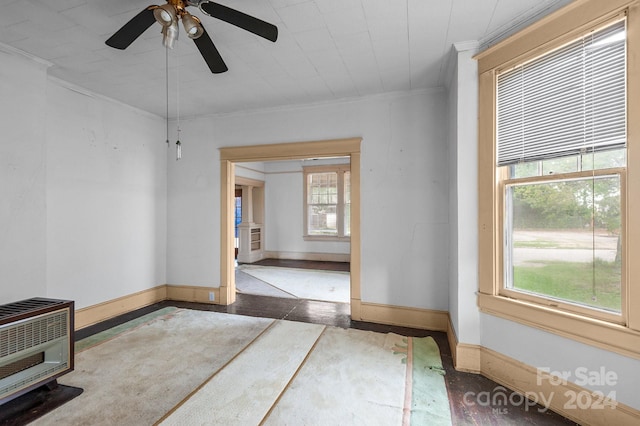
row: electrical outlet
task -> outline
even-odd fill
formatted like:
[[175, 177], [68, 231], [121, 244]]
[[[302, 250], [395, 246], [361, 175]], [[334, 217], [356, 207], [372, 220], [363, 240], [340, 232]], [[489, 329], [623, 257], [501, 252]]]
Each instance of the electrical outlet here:
[[209, 301], [215, 301], [215, 296], [214, 292], [209, 292]]

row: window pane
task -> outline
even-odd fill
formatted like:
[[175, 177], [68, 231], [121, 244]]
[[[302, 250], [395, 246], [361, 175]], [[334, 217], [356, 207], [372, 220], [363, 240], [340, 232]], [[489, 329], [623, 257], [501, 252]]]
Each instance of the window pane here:
[[308, 231], [309, 235], [337, 235], [336, 210], [336, 205], [308, 205]]
[[333, 204], [337, 203], [337, 173], [333, 172], [326, 173], [310, 173], [307, 177], [307, 194], [308, 204]]
[[509, 166], [509, 174], [510, 178], [523, 178], [553, 174], [566, 173], [581, 171], [597, 170], [609, 168], [619, 168], [626, 167], [626, 149], [620, 149], [598, 152], [592, 152], [574, 156], [562, 157], [548, 160], [525, 162], [516, 164]]
[[505, 283], [508, 288], [583, 305], [621, 313], [621, 247], [620, 232], [621, 220], [619, 175], [601, 177], [514, 185], [508, 185], [506, 189], [507, 215], [505, 234]]
[[607, 168], [626, 167], [626, 149], [619, 149], [617, 150], [613, 150], [586, 154], [582, 156], [582, 170], [602, 169]]
[[345, 204], [344, 209], [344, 232], [345, 236], [350, 236], [350, 213], [351, 215], [350, 208], [350, 204]]
[[566, 157], [556, 158], [542, 161], [542, 174], [545, 175], [565, 173], [575, 172], [580, 170], [580, 156], [568, 156]]
[[338, 177], [337, 172], [308, 173], [307, 182], [308, 186], [307, 190], [308, 196], [308, 235], [337, 235], [338, 228], [337, 224], [338, 184]]
[[529, 162], [515, 164], [510, 166], [510, 174], [509, 174], [511, 178], [522, 178], [536, 176], [541, 176], [541, 161], [533, 161]]

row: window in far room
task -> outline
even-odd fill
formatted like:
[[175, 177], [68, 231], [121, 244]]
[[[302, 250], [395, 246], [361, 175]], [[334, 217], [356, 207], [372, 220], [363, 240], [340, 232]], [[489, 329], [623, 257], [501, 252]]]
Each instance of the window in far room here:
[[322, 166], [304, 167], [304, 238], [308, 240], [348, 240], [350, 236], [350, 170], [349, 165], [337, 165], [335, 166]]

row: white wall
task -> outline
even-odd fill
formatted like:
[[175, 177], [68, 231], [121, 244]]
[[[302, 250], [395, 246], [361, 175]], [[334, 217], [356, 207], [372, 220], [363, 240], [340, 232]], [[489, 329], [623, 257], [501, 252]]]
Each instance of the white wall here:
[[459, 320], [458, 274], [459, 261], [458, 260], [458, 249], [459, 245], [458, 238], [458, 228], [457, 224], [459, 216], [458, 205], [458, 166], [457, 162], [458, 148], [457, 120], [458, 98], [458, 88], [457, 75], [458, 71], [457, 62], [457, 53], [451, 52], [450, 56], [452, 76], [447, 85], [448, 101], [448, 143], [449, 181], [449, 237], [450, 241], [449, 252], [449, 305], [448, 309], [451, 323], [457, 337], [460, 333]]
[[73, 299], [79, 308], [113, 299], [165, 283], [166, 233], [166, 151], [163, 121], [159, 118], [98, 96], [83, 94], [65, 87], [55, 80], [48, 79], [45, 65], [19, 55], [0, 53], [2, 60], [0, 71], [0, 117], [3, 133], [0, 145], [0, 191], [3, 201], [0, 205], [0, 269], [2, 273], [0, 304], [36, 296]]
[[163, 119], [100, 97], [72, 90], [54, 80], [47, 85], [47, 129], [46, 136], [47, 158], [47, 294], [52, 297], [75, 299], [78, 308], [117, 298], [166, 283], [166, 174], [167, 152]]
[[201, 118], [181, 121], [181, 140], [183, 144], [183, 161], [169, 162], [168, 243], [168, 281], [172, 284], [219, 286], [219, 147], [264, 144], [362, 136], [361, 177], [362, 205], [362, 300], [369, 302], [442, 310], [448, 309], [448, 216], [446, 96], [442, 90], [407, 94], [395, 94], [355, 101]]
[[455, 43], [451, 50], [452, 73], [449, 89], [449, 133], [450, 219], [450, 236], [451, 240], [449, 278], [449, 310], [452, 323], [459, 341], [470, 344], [480, 344], [479, 313], [475, 298], [475, 293], [478, 287], [477, 264], [478, 260], [477, 213], [477, 105], [478, 101], [477, 64], [473, 57], [477, 47], [475, 42]]
[[[451, 194], [457, 204], [456, 223], [452, 245], [457, 246], [452, 252], [457, 258], [456, 272], [450, 276], [450, 311], [459, 341], [463, 343], [478, 344], [534, 367], [570, 373], [569, 381], [595, 391], [603, 391], [606, 395], [613, 390], [618, 401], [640, 409], [640, 395], [637, 391], [640, 378], [640, 360], [633, 359], [518, 323], [486, 314], [479, 314], [476, 302], [477, 280], [477, 93], [477, 72], [475, 62], [472, 58], [473, 50], [470, 45], [461, 44], [455, 46], [457, 65], [449, 93], [450, 112], [456, 116], [450, 119], [456, 123], [450, 126], [450, 142], [457, 150], [457, 155], [449, 159], [457, 170], [454, 174], [457, 180]], [[586, 383], [576, 376], [582, 370], [599, 373], [601, 368], [615, 372], [618, 378], [614, 386], [599, 386]]]
[[167, 202], [167, 279], [168, 284], [220, 287], [220, 172], [218, 148], [226, 145], [223, 135], [212, 120], [202, 119], [191, 120], [181, 120], [182, 159], [176, 162], [173, 153], [169, 153], [167, 184], [168, 195]]
[[37, 296], [46, 296], [46, 243], [45, 239], [46, 219], [45, 176], [45, 134], [46, 100], [44, 96], [46, 85], [46, 67], [31, 60], [0, 51], [0, 121], [2, 132], [0, 139], [0, 239], [0, 304]]

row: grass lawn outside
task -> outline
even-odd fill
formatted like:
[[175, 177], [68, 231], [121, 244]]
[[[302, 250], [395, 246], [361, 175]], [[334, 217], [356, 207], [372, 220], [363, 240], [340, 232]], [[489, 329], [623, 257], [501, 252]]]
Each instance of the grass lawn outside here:
[[598, 308], [621, 312], [621, 272], [620, 263], [596, 260], [594, 269], [594, 262], [566, 262], [556, 261], [539, 263], [534, 266], [514, 266], [513, 271], [514, 289], [536, 293], [541, 295]]

